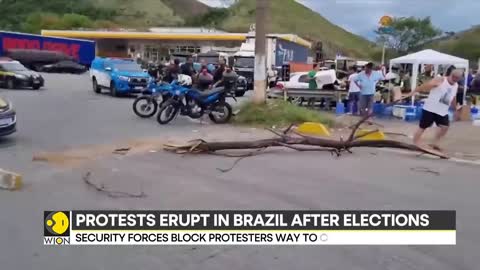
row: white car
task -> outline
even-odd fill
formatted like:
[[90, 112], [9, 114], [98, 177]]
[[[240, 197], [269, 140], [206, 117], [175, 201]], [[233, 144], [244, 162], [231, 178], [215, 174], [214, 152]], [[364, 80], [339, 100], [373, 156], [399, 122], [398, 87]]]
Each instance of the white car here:
[[[281, 81], [277, 83], [277, 87], [281, 88], [294, 89], [309, 89], [309, 84], [310, 78], [308, 74], [310, 72], [297, 72], [291, 74], [289, 81]], [[324, 85], [334, 84], [338, 82], [335, 70], [330, 69], [328, 70], [322, 70], [317, 72], [315, 77], [317, 84], [317, 89], [322, 89]]]

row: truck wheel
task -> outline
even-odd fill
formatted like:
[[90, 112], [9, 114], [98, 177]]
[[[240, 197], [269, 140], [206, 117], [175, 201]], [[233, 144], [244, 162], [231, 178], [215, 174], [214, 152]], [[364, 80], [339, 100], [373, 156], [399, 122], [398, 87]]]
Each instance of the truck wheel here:
[[6, 83], [7, 90], [8, 89], [13, 89], [15, 88], [15, 84], [13, 79], [8, 79]]
[[93, 77], [92, 84], [93, 90], [95, 93], [99, 93], [101, 92], [101, 88], [99, 87], [97, 82], [95, 77], [94, 79]]
[[111, 96], [116, 97], [118, 97], [118, 93], [114, 83], [113, 80], [110, 85], [110, 90]]
[[40, 85], [33, 85], [32, 89], [35, 90], [39, 90], [40, 89]]

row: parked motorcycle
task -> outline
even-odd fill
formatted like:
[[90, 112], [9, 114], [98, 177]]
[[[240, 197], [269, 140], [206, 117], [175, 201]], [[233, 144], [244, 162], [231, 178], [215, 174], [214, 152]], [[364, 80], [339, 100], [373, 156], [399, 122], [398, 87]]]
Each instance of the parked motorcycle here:
[[189, 88], [185, 88], [181, 89], [177, 89], [174, 95], [162, 104], [162, 105], [157, 116], [157, 121], [162, 125], [170, 122], [179, 114], [195, 119], [201, 118], [204, 114], [208, 114], [211, 121], [218, 124], [227, 123], [231, 118], [233, 113], [232, 108], [226, 101], [226, 97], [231, 97], [236, 101], [235, 96], [230, 94], [225, 88], [218, 88], [203, 92]]
[[136, 98], [133, 104], [133, 110], [136, 115], [142, 118], [149, 118], [153, 116], [157, 113], [159, 107], [174, 94], [177, 89], [182, 89], [189, 86], [189, 82], [191, 85], [191, 78], [190, 81], [184, 77], [181, 82], [175, 80], [171, 83], [161, 82], [163, 81], [158, 82], [154, 87], [144, 90], [141, 95]]

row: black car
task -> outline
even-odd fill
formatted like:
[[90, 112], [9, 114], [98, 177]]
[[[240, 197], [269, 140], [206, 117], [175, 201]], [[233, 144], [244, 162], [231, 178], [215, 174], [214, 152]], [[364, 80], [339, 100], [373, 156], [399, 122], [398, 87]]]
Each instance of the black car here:
[[11, 103], [4, 99], [3, 100], [0, 96], [0, 137], [9, 135], [15, 132], [16, 130], [16, 114], [14, 109], [13, 108]]
[[67, 61], [62, 61], [52, 64], [44, 65], [39, 68], [41, 72], [58, 73], [64, 73], [81, 74], [87, 71], [86, 67], [75, 62], [66, 60]]
[[32, 88], [36, 90], [44, 86], [44, 80], [42, 76], [35, 72], [28, 69], [19, 62], [11, 60], [7, 60], [3, 61], [0, 61], [0, 85], [9, 89], [28, 87]]
[[6, 51], [6, 56], [14, 60], [18, 61], [28, 68], [36, 71], [40, 71], [40, 68], [45, 65], [53, 64], [57, 63], [61, 61], [74, 61], [73, 58], [61, 52], [29, 49], [12, 49]]

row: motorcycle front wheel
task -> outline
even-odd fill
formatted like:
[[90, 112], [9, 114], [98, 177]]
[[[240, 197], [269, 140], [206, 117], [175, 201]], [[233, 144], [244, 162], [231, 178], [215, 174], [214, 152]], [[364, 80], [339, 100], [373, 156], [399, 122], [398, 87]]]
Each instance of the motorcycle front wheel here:
[[167, 124], [173, 120], [178, 113], [179, 112], [179, 108], [175, 103], [173, 100], [169, 100], [165, 102], [164, 102], [160, 109], [159, 114], [158, 112], [157, 119], [158, 123], [162, 125]]
[[133, 110], [136, 115], [142, 118], [149, 118], [153, 116], [157, 113], [158, 109], [158, 104], [154, 97], [150, 96], [141, 96], [136, 99], [133, 104]]
[[229, 103], [224, 102], [220, 102], [220, 103], [215, 104], [211, 111], [209, 115], [210, 120], [215, 123], [218, 124], [223, 124], [228, 123], [231, 118], [233, 114], [233, 112], [232, 108]]

